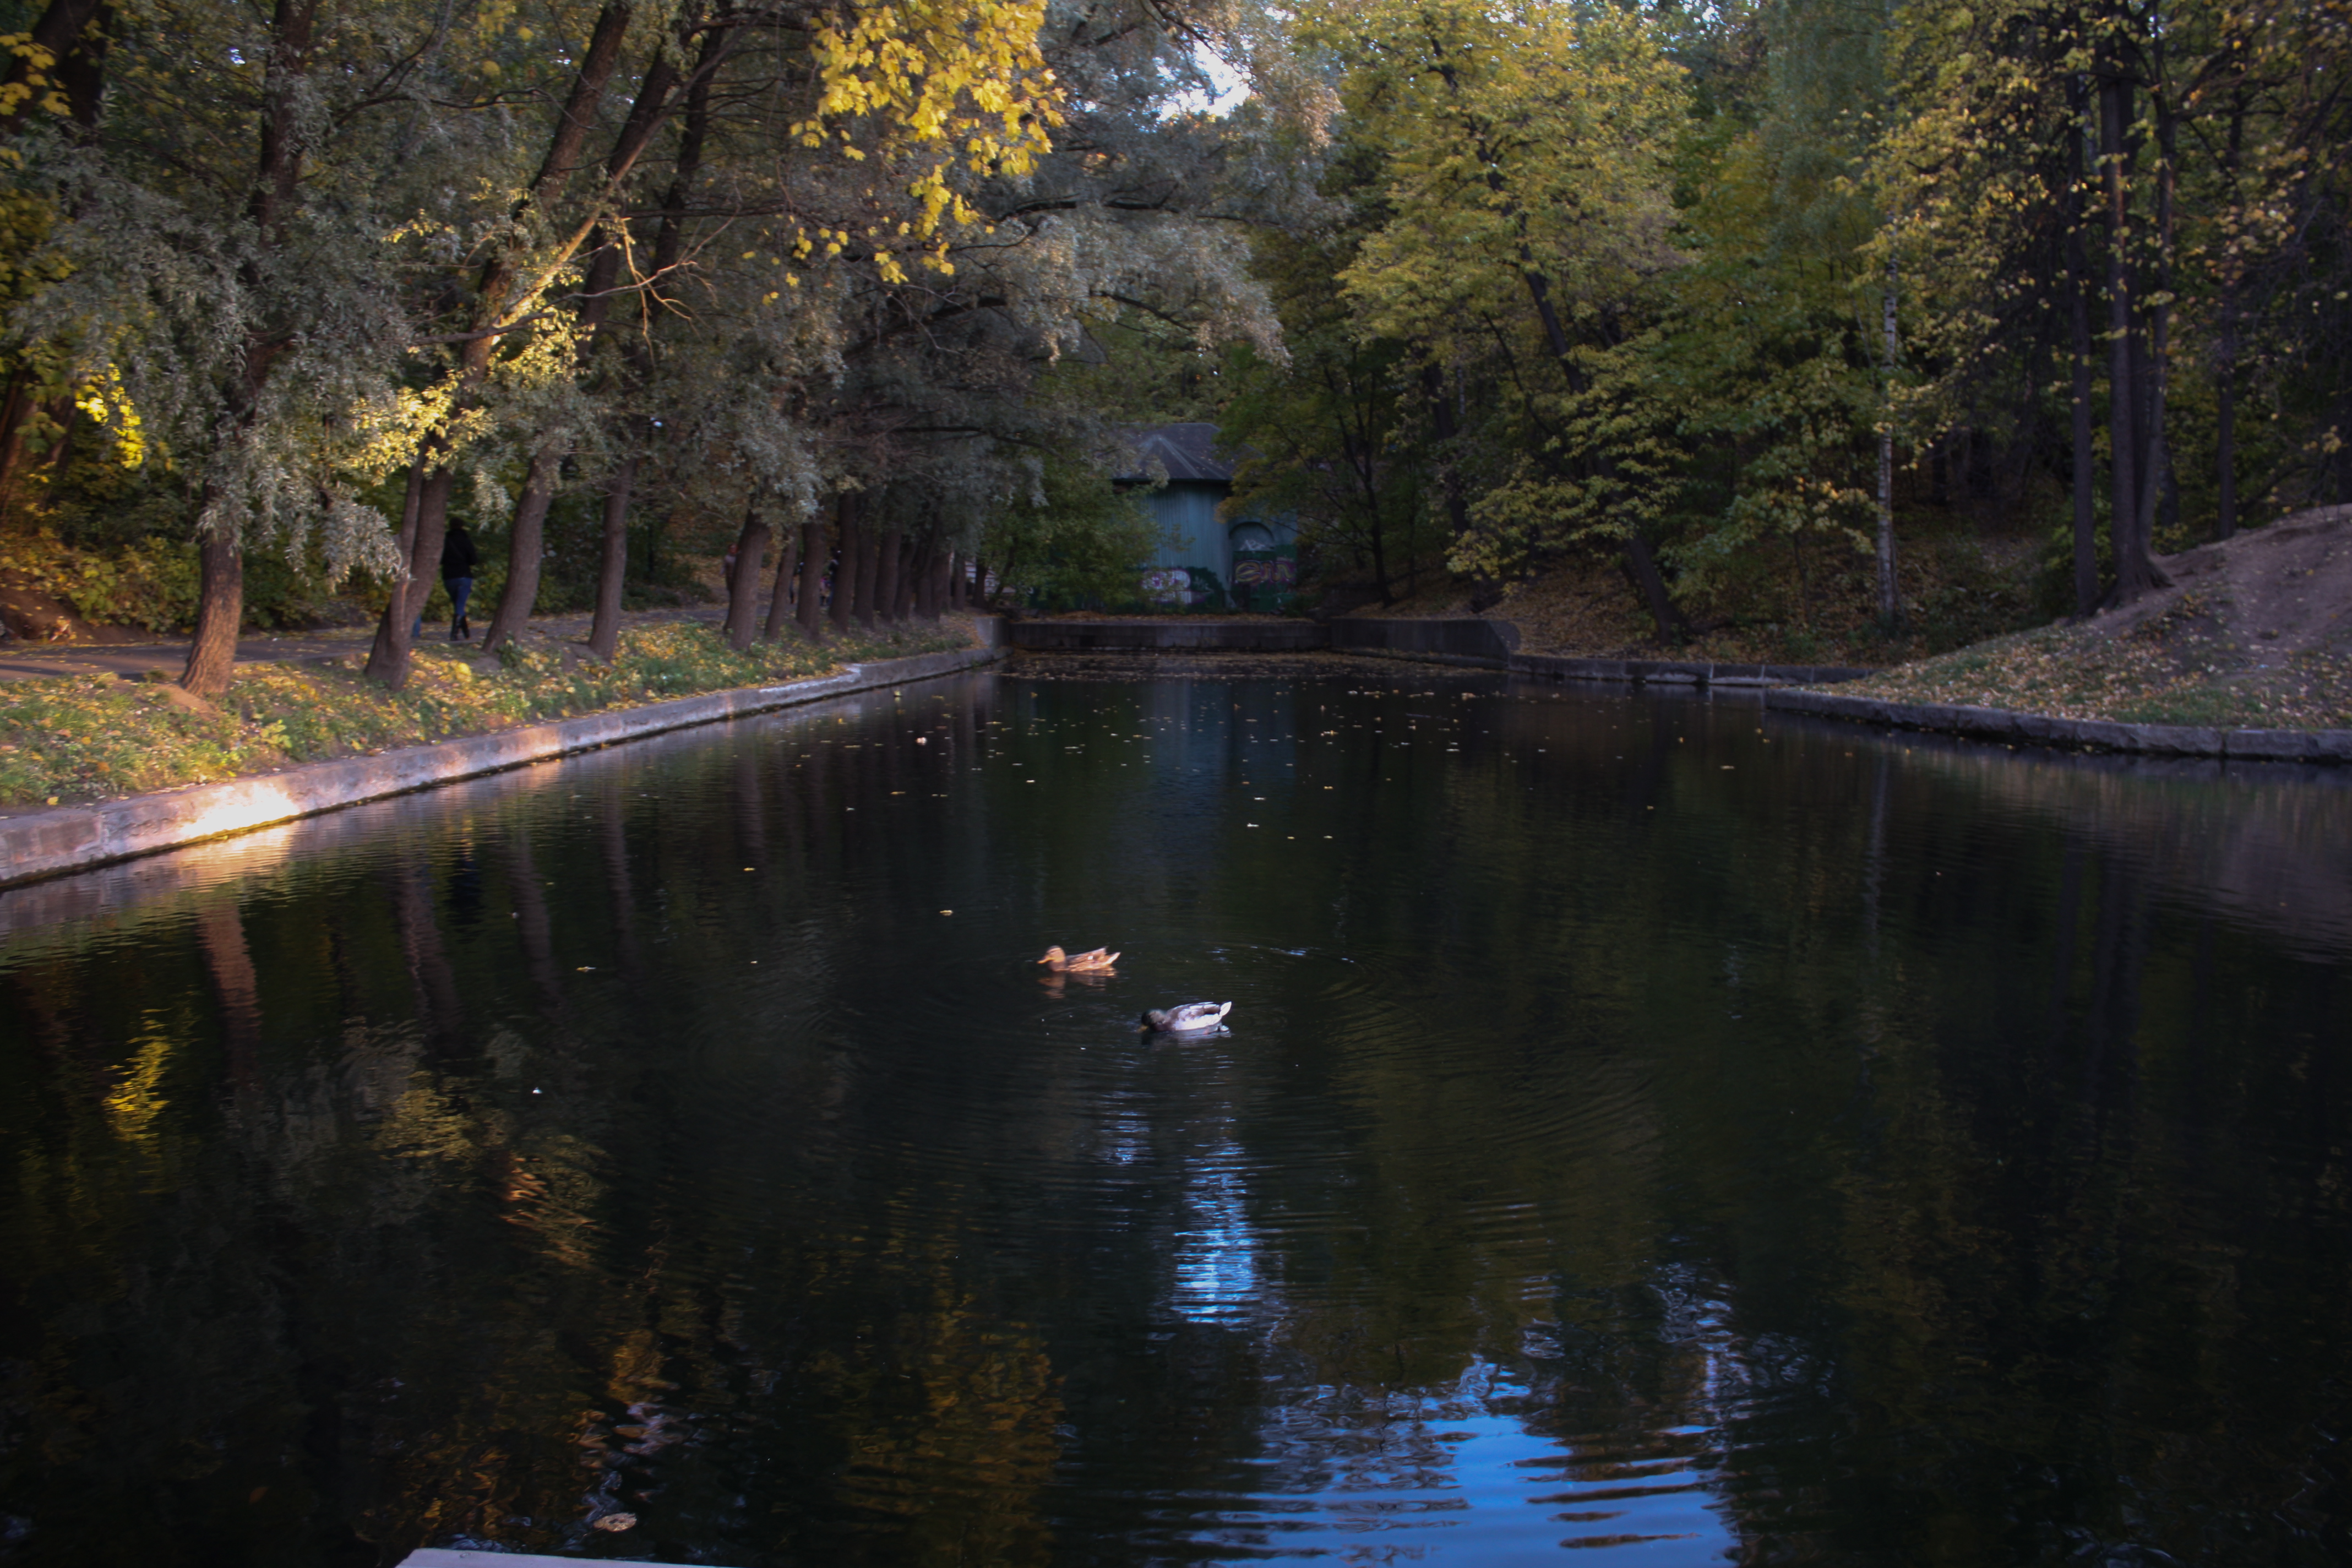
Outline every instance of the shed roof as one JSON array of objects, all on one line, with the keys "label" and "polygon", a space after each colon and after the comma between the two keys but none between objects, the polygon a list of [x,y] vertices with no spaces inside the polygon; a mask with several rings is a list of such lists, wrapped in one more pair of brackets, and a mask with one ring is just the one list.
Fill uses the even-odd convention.
[{"label": "shed roof", "polygon": [[1235,465],[1213,454],[1219,428],[1213,423],[1194,422],[1146,426],[1133,432],[1139,461],[1137,470],[1115,476],[1120,482],[1147,482],[1155,477],[1150,471],[1154,461],[1165,468],[1170,482],[1231,482]]}]

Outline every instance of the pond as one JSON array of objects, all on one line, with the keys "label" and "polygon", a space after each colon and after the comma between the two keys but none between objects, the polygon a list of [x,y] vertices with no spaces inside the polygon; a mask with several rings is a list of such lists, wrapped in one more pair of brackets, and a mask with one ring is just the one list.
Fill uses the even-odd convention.
[{"label": "pond", "polygon": [[[1519,687],[1443,668],[1331,660],[1125,667],[1051,661],[644,742],[0,897],[0,1563],[389,1565],[420,1544],[722,1564],[1537,1563],[2318,1563],[2352,1556],[2345,1437],[2352,1426],[2352,787],[2325,773],[2027,754],[1770,716],[1752,700]],[[1232,1000],[1226,1032],[1195,1039],[1138,1034],[1145,1007]],[[1031,962],[1050,943],[1121,950],[1113,976],[1055,976]]]}]

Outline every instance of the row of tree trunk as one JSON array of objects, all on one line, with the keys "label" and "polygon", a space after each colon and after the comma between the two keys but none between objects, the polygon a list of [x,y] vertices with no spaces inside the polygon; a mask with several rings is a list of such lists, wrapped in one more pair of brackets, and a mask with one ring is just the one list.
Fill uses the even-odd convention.
[{"label": "row of tree trunk", "polygon": [[[915,617],[931,621],[966,605],[967,564],[958,553],[942,549],[936,539],[910,539],[901,529],[873,529],[862,521],[863,507],[856,493],[845,493],[840,499],[833,525],[812,521],[786,532],[771,577],[765,567],[774,531],[760,512],[757,498],[747,507],[729,576],[728,641],[737,650],[781,637],[789,619],[813,642],[853,626],[871,632],[878,623],[902,623]],[[758,604],[763,576],[771,583],[763,616]]]}]

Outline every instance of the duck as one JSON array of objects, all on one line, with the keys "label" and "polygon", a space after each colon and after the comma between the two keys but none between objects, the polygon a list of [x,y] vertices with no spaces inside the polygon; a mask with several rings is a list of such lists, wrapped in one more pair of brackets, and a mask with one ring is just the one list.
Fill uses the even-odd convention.
[{"label": "duck", "polygon": [[1049,966],[1055,973],[1098,973],[1109,971],[1121,954],[1101,948],[1069,955],[1058,944],[1049,948],[1036,963]]},{"label": "duck", "polygon": [[1141,1032],[1194,1033],[1217,1028],[1234,1005],[1230,1001],[1223,1003],[1198,1002],[1181,1005],[1169,1010],[1150,1010],[1144,1013],[1139,1022]]}]

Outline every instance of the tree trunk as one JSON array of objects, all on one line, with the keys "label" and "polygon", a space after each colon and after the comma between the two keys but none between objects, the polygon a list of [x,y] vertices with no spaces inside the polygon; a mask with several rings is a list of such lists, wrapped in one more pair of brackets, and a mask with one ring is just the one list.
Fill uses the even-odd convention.
[{"label": "tree trunk", "polygon": [[[601,11],[585,50],[582,51],[567,99],[535,177],[510,211],[517,226],[534,208],[545,210],[559,195],[580,162],[604,89],[618,67],[631,16],[631,6],[621,0],[612,0]],[[509,311],[529,302],[513,299],[514,289],[522,277],[522,247],[510,242],[496,248],[472,279],[471,335],[457,347],[462,377],[469,386],[486,377],[500,341],[490,331],[506,323]],[[645,91],[657,87],[664,100],[676,71],[663,65],[657,50],[655,68],[648,71]],[[634,150],[625,160],[618,146],[611,158],[621,166],[610,175],[616,180],[635,159]],[[620,142],[626,146],[633,126],[625,128]]]},{"label": "tree trunk", "polygon": [[2170,587],[2169,575],[2154,562],[2153,539],[2157,519],[2167,497],[2174,492],[2167,433],[2169,339],[2169,301],[2174,282],[2172,272],[2174,164],[2176,156],[2176,116],[2167,97],[2154,94],[2158,123],[2157,215],[2158,279],[2147,313],[2145,446],[2140,468],[2141,497],[2134,535],[2144,559],[2149,587]]},{"label": "tree trunk", "polygon": [[404,689],[410,672],[412,629],[436,580],[454,470],[438,465],[436,451],[419,458],[417,468],[434,464],[416,488],[413,521],[404,519],[406,577],[394,587],[364,672],[369,678],[394,692]]},{"label": "tree trunk", "polygon": [[[485,651],[495,651],[505,639],[521,635],[534,608],[545,552],[543,526],[572,446],[567,437],[543,443],[535,453],[515,510],[510,535],[508,574],[499,605],[485,639]],[[605,239],[600,232],[592,243],[577,326],[583,339],[577,363],[584,375],[591,353],[604,329],[621,258],[621,246]]]},{"label": "tree trunk", "polygon": [[[617,468],[606,497],[596,609],[590,639],[590,650],[598,659],[609,662],[616,652],[627,566],[627,515],[632,488],[652,430],[642,417],[632,421],[627,438],[633,454]],[[652,277],[661,278],[677,264],[682,249],[682,210],[698,170],[708,127],[708,95],[711,69],[726,50],[732,29],[721,26],[706,34],[687,98],[687,114],[652,255]],[[678,74],[665,52],[658,50],[640,82],[639,94],[607,164],[607,182],[616,182],[627,172],[656,128]],[[649,353],[640,341],[625,356],[624,382],[642,386],[651,372]],[[658,525],[648,541],[648,578],[660,538]]]},{"label": "tree trunk", "polygon": [[1660,641],[1678,643],[1685,637],[1689,629],[1687,619],[1674,602],[1659,570],[1651,546],[1638,532],[1629,531],[1624,538],[1624,564],[1628,575],[1643,597],[1653,616]]},{"label": "tree trunk", "polygon": [[2127,179],[2130,83],[2116,72],[2100,83],[2101,132],[2108,234],[2107,278],[2110,334],[2111,538],[2116,567],[2115,598],[2118,604],[2131,604],[2155,585],[2145,539],[2138,533],[2144,479],[2138,462],[2143,437],[2137,416],[2143,395],[2137,349],[2137,331],[2130,261],[2129,188]]},{"label": "tree trunk", "polygon": [[632,453],[615,468],[607,490],[603,521],[602,555],[594,614],[589,643],[590,650],[598,660],[609,662],[616,652],[626,570],[627,521],[632,488],[640,459]]},{"label": "tree trunk", "polygon": [[[519,229],[527,213],[551,207],[579,164],[606,87],[618,68],[634,8],[626,0],[607,0],[580,56],[570,92],[534,179],[511,209]],[[486,379],[501,339],[495,331],[532,302],[514,296],[523,278],[521,247],[506,244],[493,252],[470,281],[472,335],[459,346],[460,378],[468,388]],[[607,184],[625,178],[663,120],[679,72],[659,48],[640,80],[639,93],[605,162]],[[618,524],[625,552],[627,489],[636,465],[633,459],[624,465],[617,487],[607,498],[605,548],[592,646],[608,658],[617,638],[620,583],[625,573],[625,554],[614,558],[614,530]],[[518,633],[530,601],[523,600],[510,623],[506,605],[514,585],[511,573],[492,637]],[[614,269],[600,254],[590,265],[591,296],[603,292],[593,282],[601,274],[608,289]],[[583,306],[592,334],[602,326],[603,301],[593,297]],[[600,227],[575,230],[568,247],[604,237]],[[405,680],[405,647],[392,685]],[[301,2],[315,6],[316,0],[279,0],[280,8]],[[535,560],[529,572],[535,591],[537,572]],[[543,525],[544,503],[536,521]]]},{"label": "tree trunk", "polygon": [[730,647],[740,652],[749,648],[755,638],[758,627],[756,599],[765,563],[765,552],[771,531],[768,523],[759,516],[756,500],[748,506],[737,543],[726,628]]},{"label": "tree trunk", "polygon": [[897,587],[898,567],[898,530],[876,530],[873,536],[873,583],[867,614],[864,618],[870,624],[885,625],[888,622]]},{"label": "tree trunk", "polygon": [[840,499],[837,550],[829,607],[830,620],[835,632],[845,632],[850,626],[858,590],[864,530],[858,523],[859,506],[854,493],[845,493]]},{"label": "tree trunk", "polygon": [[2071,408],[2074,583],[2076,617],[2091,616],[2099,599],[2096,528],[2093,346],[2090,321],[2088,267],[2083,228],[2088,215],[2084,211],[2080,187],[2088,160],[2084,121],[2085,94],[2076,87],[2070,139],[2065,250],[2072,364]]},{"label": "tree trunk", "polygon": [[[25,39],[32,47],[44,51],[56,65],[55,73],[68,87],[69,100],[78,112],[81,108],[80,94],[73,91],[72,68],[75,56],[83,53],[85,47],[103,52],[103,37],[84,38],[94,20],[102,26],[103,0],[52,0]],[[13,136],[40,108],[45,93],[26,91],[0,119],[0,141]],[[26,51],[16,52],[3,79],[8,87],[22,90],[29,87],[30,62]]]},{"label": "tree trunk", "polygon": [[200,592],[194,633],[180,683],[193,696],[215,700],[226,692],[232,677],[243,604],[242,541],[235,535],[208,530],[200,541]]},{"label": "tree trunk", "polygon": [[801,556],[796,616],[802,635],[813,643],[823,641],[824,632],[821,600],[827,561],[826,527],[823,522],[812,521],[803,525],[801,531]]},{"label": "tree trunk", "polygon": [[[2234,258],[2224,257],[2219,306],[2219,331],[2214,374],[2217,400],[2216,457],[2218,483],[2216,536],[2224,541],[2233,538],[2237,526],[2234,426],[2235,422],[2235,378],[2238,356],[2238,273]],[[2230,205],[2235,207],[2238,197],[2237,174],[2241,160],[2246,100],[2242,93],[2233,101],[2223,166]]]},{"label": "tree trunk", "polygon": [[800,534],[788,524],[779,529],[779,559],[772,584],[772,595],[761,634],[762,640],[772,643],[780,639],[791,612],[791,592],[800,555],[798,542]]},{"label": "tree trunk", "polygon": [[[275,247],[282,241],[286,204],[298,184],[300,161],[296,82],[306,73],[319,0],[278,0],[271,25],[271,47],[264,68],[257,169],[246,210],[264,247]],[[191,694],[209,699],[224,694],[231,679],[243,604],[242,538],[208,532],[200,543],[200,581],[197,625],[181,683]],[[235,400],[237,439],[249,430],[274,354],[257,331],[247,331],[241,387]],[[42,27],[56,26],[62,44],[77,43],[99,9],[79,10],[68,0],[50,5],[33,35],[38,45]],[[257,265],[248,260],[244,274],[252,281]],[[49,50],[53,58],[65,53],[63,47]]]},{"label": "tree trunk", "polygon": [[518,636],[526,626],[536,600],[544,552],[544,523],[560,474],[562,455],[557,446],[542,447],[531,461],[512,521],[507,575],[499,605],[483,641],[484,653],[495,653],[506,639]]},{"label": "tree trunk", "polygon": [[857,530],[857,570],[851,611],[854,619],[862,629],[872,632],[876,622],[876,603],[880,552],[880,535],[861,522]]},{"label": "tree trunk", "polygon": [[37,405],[35,377],[29,369],[21,368],[9,376],[5,397],[0,397],[0,519],[15,510],[17,483],[28,465],[26,460],[26,440],[31,415]]},{"label": "tree trunk", "polygon": [[948,557],[947,606],[952,612],[960,612],[966,607],[966,574],[968,563],[961,552],[950,552]]},{"label": "tree trunk", "polygon": [[1876,552],[1876,609],[1882,629],[1890,635],[1901,626],[1892,503],[1894,458],[1893,390],[1899,353],[1897,305],[1897,262],[1891,249],[1886,262],[1886,283],[1883,297],[1884,381],[1878,448]]},{"label": "tree trunk", "polygon": [[918,597],[929,564],[928,549],[916,546],[902,537],[900,547],[899,581],[893,605],[893,618],[902,622],[914,618],[918,613]]},{"label": "tree trunk", "polygon": [[[409,467],[395,547],[403,575],[390,585],[390,599],[395,608],[402,596],[408,564],[413,550],[425,479],[431,464],[430,453],[419,457]],[[386,661],[390,658],[392,621],[380,620],[364,671],[372,676],[387,666]]]},{"label": "tree trunk", "polygon": [[446,540],[448,509],[456,477],[453,469],[444,468],[429,475],[421,492],[415,542],[411,558],[410,579],[404,588],[405,609],[402,624],[404,637],[412,637],[438,578],[441,552]]},{"label": "tree trunk", "polygon": [[2216,453],[2218,484],[2216,537],[2225,541],[2233,537],[2237,528],[2234,426],[2235,422],[2235,373],[2238,346],[2234,288],[2225,287],[2221,306],[2220,333],[2215,369],[2217,405]]},{"label": "tree trunk", "polygon": [[1434,364],[1424,365],[1422,374],[1423,389],[1431,413],[1433,429],[1439,446],[1445,453],[1441,468],[1441,477],[1453,537],[1458,540],[1469,531],[1465,497],[1457,473],[1454,469],[1454,454],[1453,448],[1457,431],[1455,410],[1446,395],[1442,369]]},{"label": "tree trunk", "polygon": [[89,24],[73,47],[59,61],[54,76],[67,96],[69,118],[78,129],[77,139],[84,145],[89,145],[102,108],[105,58],[115,17],[110,3],[97,5]]}]

